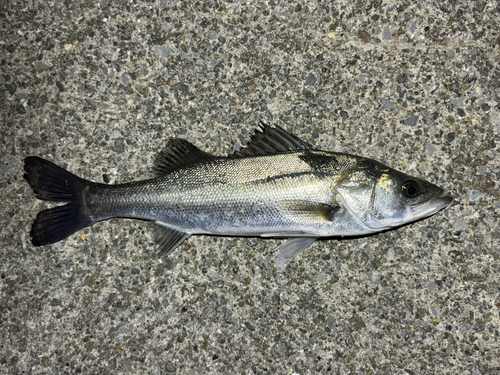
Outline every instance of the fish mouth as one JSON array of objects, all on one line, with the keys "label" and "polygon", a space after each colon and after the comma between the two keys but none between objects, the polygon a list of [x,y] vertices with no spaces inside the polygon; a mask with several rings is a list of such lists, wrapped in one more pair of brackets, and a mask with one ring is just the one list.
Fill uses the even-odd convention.
[{"label": "fish mouth", "polygon": [[445,193],[443,189],[440,189],[434,196],[430,201],[429,204],[434,205],[435,205],[438,211],[445,208],[446,207],[453,201],[453,199],[450,195],[446,194]]},{"label": "fish mouth", "polygon": [[413,207],[416,212],[418,218],[423,218],[434,214],[440,211],[448,206],[453,200],[451,196],[445,193],[443,189],[439,189],[436,193],[431,199],[426,202],[418,204]]}]

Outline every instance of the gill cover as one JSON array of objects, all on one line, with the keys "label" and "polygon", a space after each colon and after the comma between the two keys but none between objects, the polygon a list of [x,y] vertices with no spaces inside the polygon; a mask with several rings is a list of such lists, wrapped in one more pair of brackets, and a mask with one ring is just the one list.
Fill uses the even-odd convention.
[{"label": "gill cover", "polygon": [[344,209],[348,211],[353,219],[361,226],[366,228],[368,232],[371,232],[372,227],[369,215],[372,205],[374,189],[376,182],[374,178],[370,177],[366,170],[353,170],[355,171],[345,173],[337,182],[335,188],[337,195],[337,201],[340,202]]},{"label": "gill cover", "polygon": [[443,189],[431,183],[416,177],[412,177],[401,172],[372,161],[372,165],[346,173],[338,180],[335,188],[338,200],[351,215],[356,222],[366,228],[368,232],[375,232],[402,225],[433,214],[445,207],[451,202],[451,197],[443,195]]}]

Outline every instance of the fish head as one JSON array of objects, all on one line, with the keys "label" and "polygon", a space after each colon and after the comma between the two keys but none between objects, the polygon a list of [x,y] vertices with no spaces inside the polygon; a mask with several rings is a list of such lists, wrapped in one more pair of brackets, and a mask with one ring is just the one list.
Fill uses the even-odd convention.
[{"label": "fish head", "polygon": [[338,198],[358,223],[366,227],[367,232],[376,232],[406,224],[432,215],[446,207],[452,202],[452,197],[444,194],[444,190],[436,185],[422,179],[414,177],[370,160],[369,165],[347,173],[340,180],[336,188]]}]

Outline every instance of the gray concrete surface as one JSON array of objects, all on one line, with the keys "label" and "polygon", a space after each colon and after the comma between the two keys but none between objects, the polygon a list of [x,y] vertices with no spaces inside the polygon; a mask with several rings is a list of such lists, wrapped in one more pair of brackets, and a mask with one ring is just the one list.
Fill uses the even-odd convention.
[{"label": "gray concrete surface", "polygon": [[[0,6],[1,179],[0,248],[0,374],[25,374],[500,374],[499,299],[500,250],[499,245],[500,7],[496,1],[342,1],[321,3],[292,1],[247,2],[241,1],[62,1],[2,2]],[[89,179],[114,183],[151,177],[151,163],[169,136],[185,137],[204,150],[223,155],[247,139],[260,120],[279,124],[319,148],[360,154],[442,185],[456,198],[448,209],[426,220],[375,236],[349,240],[326,240],[313,245],[280,276],[274,266],[276,239],[193,237],[166,261],[156,260],[154,238],[147,223],[118,219],[99,224],[52,246],[33,248],[28,231],[38,211],[48,205],[37,200],[22,177],[22,159],[29,154],[45,157]]]}]

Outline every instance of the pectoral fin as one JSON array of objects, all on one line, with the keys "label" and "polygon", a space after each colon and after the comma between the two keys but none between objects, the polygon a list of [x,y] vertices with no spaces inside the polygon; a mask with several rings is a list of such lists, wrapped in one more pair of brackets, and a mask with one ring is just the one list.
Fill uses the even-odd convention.
[{"label": "pectoral fin", "polygon": [[160,258],[168,256],[171,253],[184,241],[192,235],[172,228],[170,228],[158,223],[158,257]]},{"label": "pectoral fin", "polygon": [[334,204],[317,203],[305,201],[298,201],[288,200],[286,201],[282,201],[277,205],[286,215],[310,222],[318,222],[333,221],[341,206]]},{"label": "pectoral fin", "polygon": [[277,248],[278,252],[276,260],[276,267],[278,270],[278,272],[283,272],[288,264],[298,255],[302,253],[305,249],[315,241],[318,237],[303,237],[290,239],[281,245]]}]

